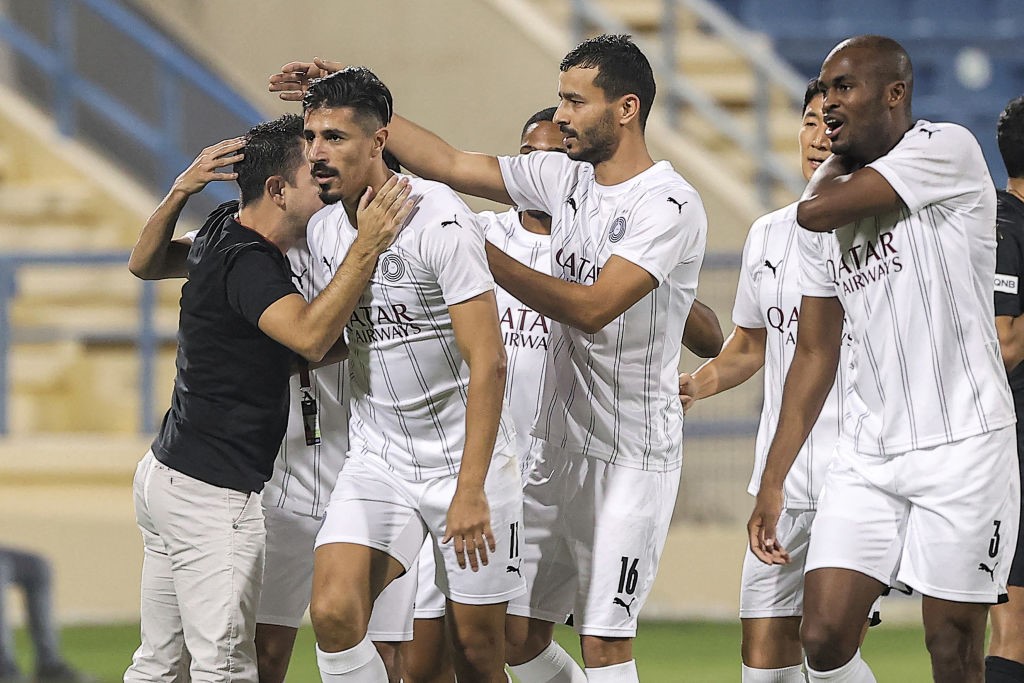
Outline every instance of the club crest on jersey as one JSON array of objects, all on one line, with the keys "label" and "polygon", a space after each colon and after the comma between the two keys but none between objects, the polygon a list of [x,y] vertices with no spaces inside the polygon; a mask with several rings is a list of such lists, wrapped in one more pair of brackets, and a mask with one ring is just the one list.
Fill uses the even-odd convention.
[{"label": "club crest on jersey", "polygon": [[623,237],[626,231],[626,220],[624,216],[620,216],[615,219],[609,232],[609,241],[613,243],[619,242]]},{"label": "club crest on jersey", "polygon": [[394,254],[385,254],[382,258],[378,266],[384,279],[389,282],[394,283],[398,282],[404,277],[406,269],[405,265],[401,258]]}]

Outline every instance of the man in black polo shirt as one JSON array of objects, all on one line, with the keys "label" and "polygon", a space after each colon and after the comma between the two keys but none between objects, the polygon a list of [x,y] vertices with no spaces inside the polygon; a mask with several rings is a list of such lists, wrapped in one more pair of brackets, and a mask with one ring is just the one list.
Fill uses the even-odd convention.
[{"label": "man in black polo shirt", "polygon": [[[393,178],[375,197],[365,194],[357,211],[359,250],[352,250],[322,294],[308,304],[293,285],[284,252],[303,236],[308,219],[322,206],[303,154],[302,118],[292,115],[254,127],[246,136],[210,147],[182,174],[144,228],[129,267],[140,277],[161,277],[167,273],[137,267],[139,262],[153,263],[152,249],[181,249],[168,239],[188,198],[212,180],[238,179],[242,200],[218,206],[195,237],[187,257],[187,281],[182,290],[176,377],[172,402],[151,449],[139,464],[134,483],[136,512],[145,547],[142,586],[142,640],[124,681],[176,681],[185,648],[190,655],[192,683],[258,680],[253,634],[262,573],[265,534],[260,496],[285,431],[288,411],[288,379],[297,354],[309,361],[321,361],[333,346],[340,353],[339,337],[374,268],[378,256],[390,245],[410,209],[407,182]],[[215,169],[233,163],[235,173],[218,173]]]},{"label": "man in black polo shirt", "polygon": [[[1009,177],[1006,191],[997,191],[997,263],[995,279],[995,304],[996,326],[1003,359],[1014,400],[1017,423],[1018,459],[1024,477],[1024,349],[1024,293],[1021,289],[1021,280],[1024,276],[1024,97],[1018,97],[1010,102],[1000,117],[998,125],[998,145]],[[1007,584],[1009,602],[991,607],[992,638],[986,663],[986,683],[1024,683],[1024,551],[1023,534],[1017,538],[1016,552]]]}]

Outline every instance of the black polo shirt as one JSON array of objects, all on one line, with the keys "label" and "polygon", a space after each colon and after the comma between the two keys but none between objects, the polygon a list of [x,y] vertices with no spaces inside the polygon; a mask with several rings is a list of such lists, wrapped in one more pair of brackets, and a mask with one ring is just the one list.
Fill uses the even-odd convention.
[{"label": "black polo shirt", "polygon": [[[1024,202],[1008,192],[1000,190],[997,194],[997,255],[995,293],[995,315],[1016,317],[1024,313],[1024,292],[1021,287],[1024,283]],[[1024,362],[1008,372],[1008,379],[1016,404],[1024,404]]]},{"label": "black polo shirt", "polygon": [[188,278],[181,295],[175,382],[171,404],[152,447],[155,457],[170,468],[213,485],[243,491],[260,491],[272,474],[274,460],[286,429],[289,405],[288,379],[295,353],[258,330],[258,320],[267,307],[288,294],[297,294],[286,259],[277,247],[236,221],[237,202],[228,202],[215,209],[194,240],[188,256]]}]

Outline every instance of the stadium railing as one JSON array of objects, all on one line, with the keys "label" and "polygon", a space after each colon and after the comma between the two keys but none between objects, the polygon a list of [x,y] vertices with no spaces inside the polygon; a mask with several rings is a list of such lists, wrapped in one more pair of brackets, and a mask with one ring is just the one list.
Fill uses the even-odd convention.
[{"label": "stadium railing", "polygon": [[[772,204],[773,186],[777,183],[798,196],[802,192],[804,181],[792,168],[792,163],[773,151],[769,125],[772,87],[777,87],[798,109],[802,104],[805,83],[792,68],[774,54],[761,37],[746,29],[727,13],[707,0],[662,0],[660,46],[653,49],[641,40],[637,41],[647,54],[662,54],[659,81],[667,95],[670,117],[674,122],[682,106],[689,106],[715,127],[718,132],[755,156],[758,169],[757,187],[760,200],[766,205]],[[737,121],[735,116],[715,102],[707,93],[693,85],[677,68],[677,15],[681,8],[694,13],[709,32],[726,41],[738,54],[743,56],[755,75],[755,130],[749,131]],[[572,29],[577,40],[582,40],[592,28],[607,33],[629,33],[628,28],[595,0],[572,0]]]},{"label": "stadium railing", "polygon": [[[0,435],[7,435],[9,427],[10,372],[11,346],[18,340],[10,321],[11,302],[17,293],[17,275],[22,268],[45,266],[103,266],[128,264],[128,251],[98,251],[86,253],[78,252],[66,253],[12,252],[0,254]],[[140,365],[139,380],[139,425],[144,433],[155,431],[156,423],[153,395],[155,357],[160,339],[155,326],[156,290],[154,281],[140,281],[140,295],[138,305],[138,327],[128,333],[129,339],[137,345]]]},{"label": "stadium railing", "polygon": [[[138,15],[114,0],[40,0],[32,3],[14,3],[0,13],[0,43],[13,50],[13,86],[50,109],[63,135],[84,139],[116,155],[150,186],[161,192],[192,159],[196,149],[209,143],[211,133],[248,128],[265,117],[222,79]],[[217,202],[233,198],[233,187],[212,187],[209,196]]]}]

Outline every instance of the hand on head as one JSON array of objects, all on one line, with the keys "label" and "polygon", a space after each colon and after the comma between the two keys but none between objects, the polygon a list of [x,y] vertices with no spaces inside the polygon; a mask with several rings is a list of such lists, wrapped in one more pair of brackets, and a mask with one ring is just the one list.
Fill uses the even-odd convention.
[{"label": "hand on head", "polygon": [[311,62],[293,61],[281,67],[281,71],[270,76],[268,86],[269,92],[277,92],[280,99],[288,101],[301,101],[310,82],[314,80],[343,69],[345,65],[340,62],[328,61],[317,57]]},{"label": "hand on head", "polygon": [[235,163],[244,159],[244,154],[240,151],[246,144],[245,137],[237,137],[222,141],[207,147],[201,152],[188,168],[179,175],[174,182],[172,189],[182,191],[189,195],[195,194],[203,190],[208,183],[213,181],[236,180],[239,174],[232,172],[220,172],[216,170]]}]

